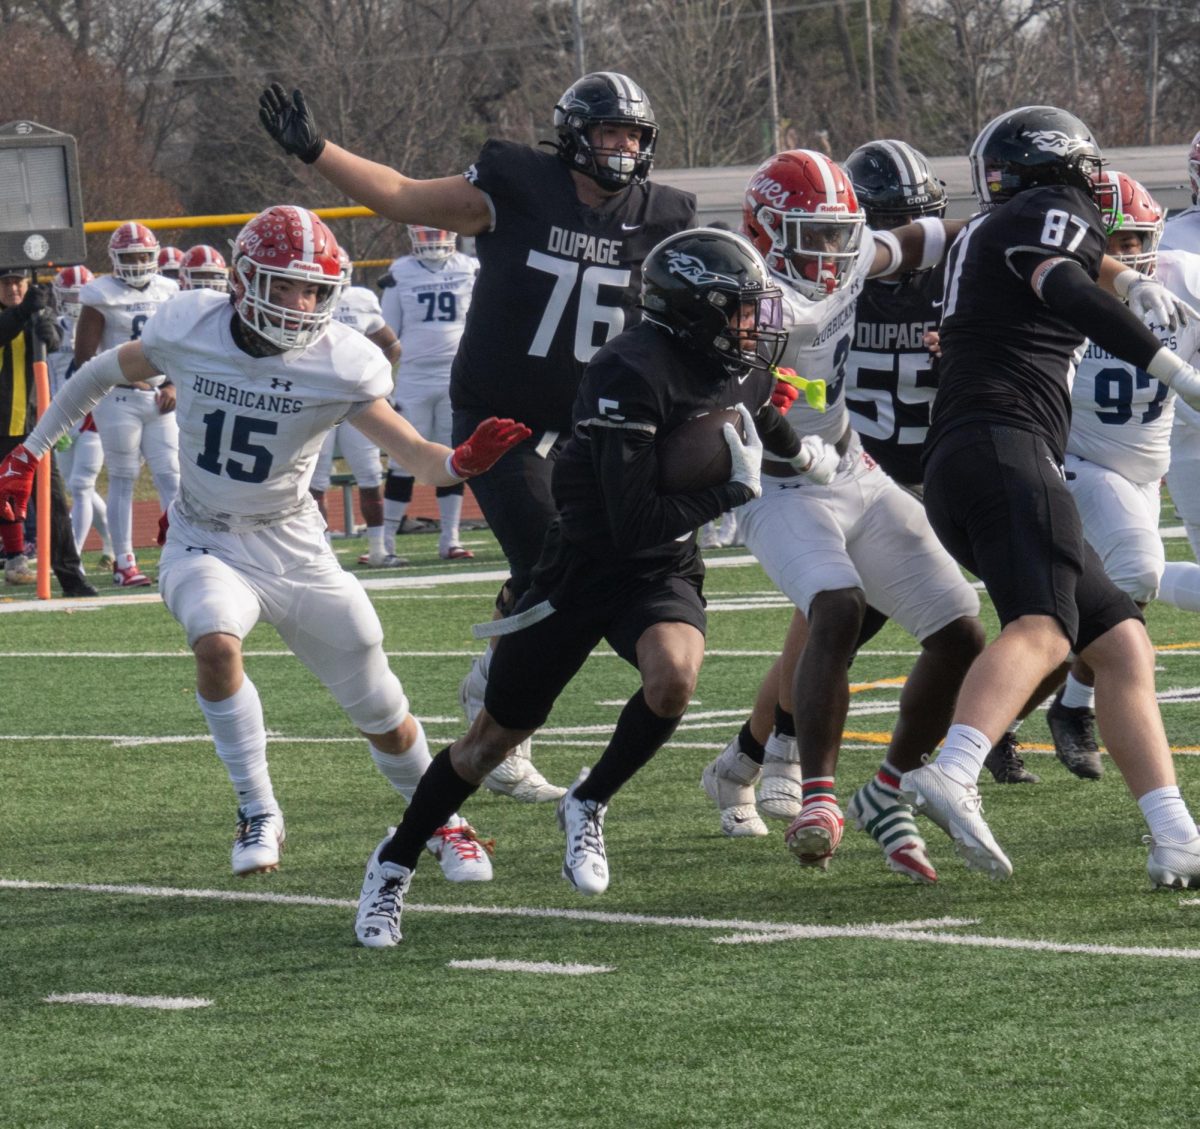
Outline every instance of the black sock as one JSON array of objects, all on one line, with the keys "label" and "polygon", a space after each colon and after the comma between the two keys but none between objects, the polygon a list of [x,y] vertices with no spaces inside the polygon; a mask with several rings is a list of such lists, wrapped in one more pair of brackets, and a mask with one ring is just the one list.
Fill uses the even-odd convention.
[{"label": "black sock", "polygon": [[612,737],[605,751],[575,794],[580,800],[593,800],[605,803],[668,741],[682,718],[662,718],[652,712],[646,703],[643,692],[640,688],[622,710]]},{"label": "black sock", "polygon": [[755,763],[761,766],[764,762],[765,756],[765,748],[754,736],[751,730],[750,721],[747,720],[739,732],[737,740],[741,751]]},{"label": "black sock", "polygon": [[380,851],[380,860],[414,869],[428,840],[462,805],[479,787],[462,779],[452,767],[448,745],[434,759],[420,780],[402,820],[394,836]]},{"label": "black sock", "polygon": [[794,715],[776,704],[774,711],[774,731],[786,737],[795,738],[795,726]]}]

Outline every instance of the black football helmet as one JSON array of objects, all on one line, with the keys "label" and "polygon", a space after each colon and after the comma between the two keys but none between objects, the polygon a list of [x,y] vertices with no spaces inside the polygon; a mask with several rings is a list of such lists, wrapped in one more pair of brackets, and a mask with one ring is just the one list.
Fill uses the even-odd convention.
[{"label": "black football helmet", "polygon": [[[563,94],[555,106],[553,121],[558,140],[555,146],[560,157],[573,169],[593,179],[604,188],[613,191],[646,181],[652,165],[658,130],[647,96],[641,88],[625,75],[615,72],[594,72],[581,77]],[[636,124],[641,130],[641,147],[637,156],[595,150],[588,137],[589,129],[600,123]]]},{"label": "black football helmet", "polygon": [[746,238],[733,232],[700,227],[676,233],[654,247],[643,262],[641,304],[646,320],[701,354],[719,360],[729,373],[774,367],[781,355],[787,338],[782,326],[782,295],[757,250]]},{"label": "black football helmet", "polygon": [[926,159],[919,151],[901,140],[877,140],[858,146],[842,164],[851,181],[858,201],[864,209],[867,225],[877,230],[894,228],[924,216],[941,217],[946,210],[947,202],[944,183],[933,175]]},{"label": "black football helmet", "polygon": [[1070,185],[1093,195],[1095,188],[1094,179],[1100,171],[1103,159],[1099,148],[1087,126],[1070,112],[1051,106],[1028,106],[1009,111],[995,118],[985,126],[972,145],[969,155],[974,192],[981,208],[986,211],[1006,202],[1018,193],[1030,188],[1051,185]]}]

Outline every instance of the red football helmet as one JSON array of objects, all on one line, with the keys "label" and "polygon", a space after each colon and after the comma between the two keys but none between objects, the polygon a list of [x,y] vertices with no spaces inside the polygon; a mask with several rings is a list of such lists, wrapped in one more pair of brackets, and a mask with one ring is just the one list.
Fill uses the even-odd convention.
[{"label": "red football helmet", "polygon": [[154,233],[144,225],[132,220],[120,225],[110,236],[108,249],[114,276],[137,288],[146,286],[158,272],[158,257],[160,245]]},{"label": "red football helmet", "polygon": [[423,261],[433,263],[442,263],[456,251],[456,240],[455,233],[449,230],[417,225],[408,225],[408,232],[412,247],[412,255]]},{"label": "red football helmet", "polygon": [[158,263],[159,273],[170,279],[178,280],[180,268],[183,258],[183,253],[178,247],[166,245],[161,247],[158,256]]},{"label": "red football helmet", "polygon": [[[1154,273],[1158,245],[1164,230],[1164,210],[1140,183],[1123,173],[1115,171],[1105,171],[1095,178],[1102,191],[1098,195],[1101,200],[1111,200],[1111,204],[1102,208],[1102,216],[1110,242],[1109,255],[1147,275]],[[1139,237],[1140,250],[1132,250],[1132,241],[1127,238],[1131,234]]]},{"label": "red football helmet", "polygon": [[78,320],[81,312],[79,293],[83,287],[94,279],[94,273],[85,265],[66,267],[57,273],[51,282],[55,299],[55,306],[59,313],[74,320]]},{"label": "red football helmet", "polygon": [[773,272],[787,278],[798,291],[815,300],[823,299],[847,284],[852,279],[854,262],[859,252],[865,221],[850,181],[839,166],[823,154],[812,150],[792,150],[772,156],[755,171],[746,187],[742,226]]},{"label": "red football helmet", "polygon": [[227,265],[222,255],[211,245],[196,245],[188,250],[183,256],[179,269],[179,278],[181,289],[211,289],[228,293],[229,285]]},{"label": "red football helmet", "polygon": [[[243,227],[235,241],[231,270],[231,284],[235,307],[242,321],[262,337],[286,349],[303,348],[315,343],[325,332],[331,320],[345,279],[335,237],[319,217],[303,207],[279,204],[258,214]],[[302,311],[272,301],[272,286],[277,279],[319,284],[316,305],[312,311]]]},{"label": "red football helmet", "polygon": [[1200,204],[1200,132],[1198,132],[1192,140],[1188,158],[1188,168],[1191,187],[1193,204]]}]

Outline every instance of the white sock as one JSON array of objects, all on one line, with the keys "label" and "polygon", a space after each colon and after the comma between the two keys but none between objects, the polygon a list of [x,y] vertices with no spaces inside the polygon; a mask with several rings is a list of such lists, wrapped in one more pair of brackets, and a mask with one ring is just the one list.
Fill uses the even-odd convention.
[{"label": "white sock", "polygon": [[384,526],[367,526],[368,555],[372,559],[381,559],[386,555]]},{"label": "white sock", "polygon": [[1063,691],[1062,704],[1065,708],[1094,710],[1095,693],[1093,687],[1082,683],[1073,674],[1069,673]]},{"label": "white sock", "polygon": [[1017,717],[1006,729],[1007,733],[1015,736],[1023,723],[1023,719]]},{"label": "white sock", "polygon": [[403,523],[409,503],[384,498],[384,531],[385,543],[389,548],[394,553],[396,536]]},{"label": "white sock", "polygon": [[1195,838],[1198,832],[1195,822],[1192,818],[1177,786],[1173,785],[1152,790],[1142,795],[1137,801],[1153,837],[1158,842],[1186,843]]},{"label": "white sock", "polygon": [[982,770],[984,760],[992,745],[984,734],[972,727],[961,724],[955,724],[950,727],[936,762],[943,772],[961,784],[974,786]]},{"label": "white sock", "polygon": [[386,753],[369,743],[372,760],[394,789],[410,801],[419,781],[432,761],[423,727],[417,721],[417,738],[401,757]]},{"label": "white sock", "polygon": [[1200,565],[1189,562],[1170,562],[1165,565],[1157,596],[1163,602],[1182,609],[1194,612],[1200,612]]},{"label": "white sock", "polygon": [[132,508],[135,479],[112,475],[110,471],[107,502],[109,526],[116,557],[120,559],[132,555]]},{"label": "white sock", "polygon": [[270,780],[266,755],[266,736],[261,703],[256,687],[248,677],[244,677],[242,685],[230,698],[212,703],[197,694],[197,702],[206,719],[218,755],[224,764],[238,799],[239,807],[278,808]]},{"label": "white sock", "polygon": [[439,539],[439,551],[444,552],[451,548],[460,544],[460,524],[463,501],[463,494],[451,494],[437,498],[441,531]]}]

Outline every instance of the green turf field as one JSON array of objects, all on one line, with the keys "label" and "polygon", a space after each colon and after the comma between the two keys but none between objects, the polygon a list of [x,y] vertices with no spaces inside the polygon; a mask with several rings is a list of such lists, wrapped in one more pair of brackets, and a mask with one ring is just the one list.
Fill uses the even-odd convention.
[{"label": "green turf field", "polygon": [[[790,614],[758,569],[734,549],[711,555],[709,652],[693,706],[672,743],[613,800],[606,827],[613,885],[597,900],[579,898],[559,876],[563,843],[551,805],[529,807],[482,792],[465,809],[483,835],[496,837],[494,883],[452,887],[429,858],[416,876],[399,949],[369,952],[353,944],[353,907],[367,856],[402,809],[336,705],[266,627],[247,638],[247,666],[265,701],[272,772],[290,834],[279,873],[237,880],[228,873],[235,804],[193,699],[191,660],[176,625],[151,594],[106,592],[100,605],[43,611],[19,595],[0,616],[4,700],[0,773],[0,1127],[431,1127],[1049,1126],[1157,1127],[1197,1125],[1195,1016],[1200,994],[1200,896],[1149,891],[1141,815],[1110,764],[1101,782],[1075,780],[1048,753],[1041,713],[1021,730],[1039,786],[982,785],[989,821],[1016,868],[1005,885],[966,871],[935,826],[923,824],[941,881],[919,888],[888,872],[873,841],[850,828],[827,875],[797,866],[774,825],[770,839],[728,841],[698,782],[701,769],[738,728]],[[501,560],[489,533],[474,532],[475,563],[440,566],[433,534],[400,539],[412,568],[369,575],[393,664],[437,749],[458,734],[457,685],[477,648],[469,624],[487,618]],[[538,767],[564,785],[595,758],[637,678],[612,654],[598,652],[566,693],[535,748]],[[1159,691],[1185,794],[1200,812],[1200,622],[1156,605],[1148,618],[1159,653]],[[876,766],[914,643],[889,626],[855,662],[853,703],[837,791],[843,803]],[[50,1001],[85,993],[154,999],[155,1008]],[[1189,556],[1186,541],[1169,540],[1171,557]],[[337,542],[348,564],[364,547]]]}]

